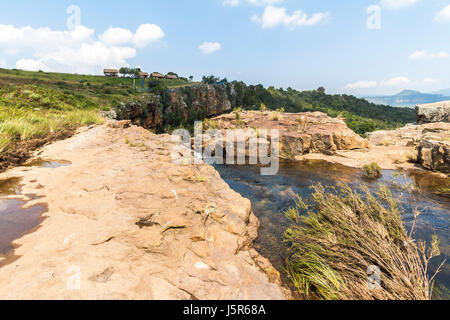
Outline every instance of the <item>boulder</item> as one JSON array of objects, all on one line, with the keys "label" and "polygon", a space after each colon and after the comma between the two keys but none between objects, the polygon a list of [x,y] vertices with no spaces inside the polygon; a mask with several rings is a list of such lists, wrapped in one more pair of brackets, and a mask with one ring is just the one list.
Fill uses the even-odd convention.
[{"label": "boulder", "polygon": [[439,171],[445,173],[450,173],[450,141],[443,141],[436,137],[430,136],[425,135],[423,139],[420,142],[417,148],[418,159],[418,163],[422,165],[426,169],[434,171]]},{"label": "boulder", "polygon": [[450,101],[445,101],[441,102],[428,104],[424,104],[416,106],[417,121],[419,124],[437,122],[450,122]]}]

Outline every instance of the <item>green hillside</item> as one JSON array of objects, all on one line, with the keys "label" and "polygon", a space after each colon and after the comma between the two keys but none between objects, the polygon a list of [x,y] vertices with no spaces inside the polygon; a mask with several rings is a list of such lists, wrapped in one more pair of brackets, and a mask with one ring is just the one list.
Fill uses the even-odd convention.
[{"label": "green hillside", "polygon": [[[101,109],[108,110],[126,98],[137,96],[140,94],[133,86],[135,81],[135,86],[139,88],[141,79],[107,77],[101,76],[84,75],[60,73],[32,72],[19,70],[9,70],[0,68],[0,88],[13,86],[34,85],[58,90],[67,95],[73,95],[90,99],[93,104]],[[188,85],[190,83],[183,79],[169,80],[160,80],[166,87],[170,88]]]}]

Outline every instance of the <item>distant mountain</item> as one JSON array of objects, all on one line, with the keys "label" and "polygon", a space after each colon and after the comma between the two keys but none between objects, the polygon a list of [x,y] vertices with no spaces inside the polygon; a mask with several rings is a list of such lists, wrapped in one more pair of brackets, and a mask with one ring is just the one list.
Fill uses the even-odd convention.
[{"label": "distant mountain", "polygon": [[412,90],[405,90],[395,95],[391,96],[379,96],[365,97],[365,99],[372,103],[379,104],[390,105],[392,106],[413,107],[419,104],[433,103],[443,101],[450,100],[450,89],[448,89],[433,93],[423,93],[418,91]]},{"label": "distant mountain", "polygon": [[440,94],[446,96],[450,96],[450,89],[446,89],[444,90],[437,91],[435,92],[431,92],[434,94]]}]

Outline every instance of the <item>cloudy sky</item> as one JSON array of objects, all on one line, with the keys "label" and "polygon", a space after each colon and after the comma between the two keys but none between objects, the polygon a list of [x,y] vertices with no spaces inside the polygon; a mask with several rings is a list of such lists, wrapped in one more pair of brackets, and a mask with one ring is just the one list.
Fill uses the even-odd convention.
[{"label": "cloudy sky", "polygon": [[76,73],[101,74],[103,67],[138,66],[147,71],[173,72],[198,79],[203,75],[212,74],[253,84],[272,85],[285,88],[310,89],[325,86],[328,92],[362,95],[381,94],[392,94],[404,89],[415,89],[427,92],[450,88],[450,0],[194,0],[96,1],[73,0],[69,1],[31,0],[8,1],[0,0],[0,67]]}]

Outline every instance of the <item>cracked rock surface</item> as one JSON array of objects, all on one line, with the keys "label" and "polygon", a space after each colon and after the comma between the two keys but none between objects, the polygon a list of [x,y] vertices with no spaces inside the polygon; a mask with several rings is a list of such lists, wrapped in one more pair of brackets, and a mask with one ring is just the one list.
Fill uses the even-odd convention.
[{"label": "cracked rock surface", "polygon": [[0,260],[0,299],[289,299],[289,294],[280,284],[279,275],[269,262],[252,248],[259,224],[251,209],[251,202],[230,189],[210,165],[178,165],[171,162],[171,151],[173,144],[169,135],[156,135],[125,122],[115,122],[82,130],[72,138],[54,143],[39,151],[39,157],[46,159],[58,159],[70,161],[70,165],[56,168],[18,167],[1,174],[0,178],[21,177],[21,194],[40,196],[27,199],[26,207],[38,203],[47,203],[48,210],[40,227],[14,242],[15,249]]}]

